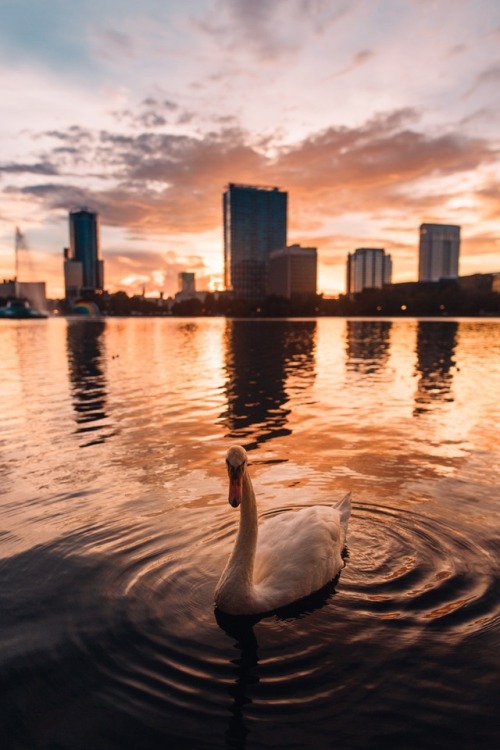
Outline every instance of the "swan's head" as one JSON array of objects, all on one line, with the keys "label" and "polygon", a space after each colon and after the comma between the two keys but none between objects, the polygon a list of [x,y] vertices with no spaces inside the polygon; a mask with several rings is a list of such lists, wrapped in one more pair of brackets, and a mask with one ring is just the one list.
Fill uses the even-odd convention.
[{"label": "swan's head", "polygon": [[226,458],[226,462],[229,479],[229,503],[234,508],[238,507],[241,503],[243,478],[247,462],[247,455],[244,449],[239,446],[234,446],[229,449]]}]

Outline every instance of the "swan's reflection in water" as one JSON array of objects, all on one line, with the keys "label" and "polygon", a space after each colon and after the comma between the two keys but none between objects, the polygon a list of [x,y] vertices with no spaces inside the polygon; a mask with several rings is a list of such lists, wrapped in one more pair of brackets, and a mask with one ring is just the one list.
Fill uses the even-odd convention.
[{"label": "swan's reflection in water", "polygon": [[232,749],[245,747],[247,737],[249,733],[244,720],[244,707],[252,701],[249,695],[251,687],[259,683],[258,656],[258,643],[254,631],[254,626],[260,618],[242,617],[230,617],[216,609],[215,617],[218,624],[234,641],[234,648],[239,651],[239,656],[232,660],[235,678],[233,684],[227,689],[232,701],[230,709],[231,714],[225,735],[225,746]]},{"label": "swan's reflection in water", "polygon": [[[217,624],[234,642],[234,648],[239,651],[239,656],[230,661],[234,666],[234,683],[227,689],[232,701],[230,709],[231,715],[225,736],[225,746],[233,750],[245,748],[247,738],[250,732],[245,722],[244,708],[252,703],[252,689],[261,682],[261,671],[259,665],[259,645],[255,632],[255,626],[264,619],[271,617],[277,620],[288,621],[301,619],[324,607],[335,593],[335,589],[339,579],[340,574],[320,590],[300,600],[270,613],[250,616],[237,616],[227,615],[216,608],[214,613]],[[348,556],[347,548],[344,552],[344,557]]]}]

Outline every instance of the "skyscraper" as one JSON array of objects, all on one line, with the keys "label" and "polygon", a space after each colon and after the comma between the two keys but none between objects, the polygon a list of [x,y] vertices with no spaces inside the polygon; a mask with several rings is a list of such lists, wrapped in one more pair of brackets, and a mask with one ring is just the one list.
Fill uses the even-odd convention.
[{"label": "skyscraper", "polygon": [[432,224],[423,223],[420,227],[419,260],[419,281],[438,281],[442,279],[456,279],[458,275],[458,270],[460,246],[460,227],[452,225]]},{"label": "skyscraper", "polygon": [[346,291],[349,294],[360,292],[366,288],[381,288],[386,284],[390,284],[392,276],[392,261],[391,256],[386,254],[384,249],[372,248],[357,248],[354,254],[348,254],[347,261],[347,268]]},{"label": "skyscraper", "polygon": [[93,292],[103,290],[103,261],[98,258],[100,254],[98,217],[97,213],[86,209],[78,209],[70,212],[69,217],[70,247],[65,250],[65,261],[64,265],[66,298],[73,299],[88,291]]},{"label": "skyscraper", "polygon": [[313,247],[301,247],[298,243],[279,250],[273,251],[269,256],[267,289],[268,293],[290,298],[297,295],[315,295],[317,290],[317,249]]},{"label": "skyscraper", "polygon": [[178,280],[179,292],[187,294],[195,293],[196,289],[195,274],[194,272],[184,272],[186,271],[178,273]]},{"label": "skyscraper", "polygon": [[286,246],[287,236],[287,194],[276,187],[260,187],[230,183],[223,195],[224,243],[224,274],[225,288],[232,291],[238,296],[251,300],[259,300],[265,296],[268,259],[271,252]]}]

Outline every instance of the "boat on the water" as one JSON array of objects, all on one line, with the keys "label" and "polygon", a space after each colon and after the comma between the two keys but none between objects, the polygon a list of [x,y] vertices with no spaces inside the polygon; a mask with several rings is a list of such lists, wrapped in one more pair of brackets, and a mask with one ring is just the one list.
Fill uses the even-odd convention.
[{"label": "boat on the water", "polygon": [[47,318],[48,314],[32,307],[27,299],[16,298],[8,301],[4,307],[0,307],[0,318],[15,319],[36,319]]}]

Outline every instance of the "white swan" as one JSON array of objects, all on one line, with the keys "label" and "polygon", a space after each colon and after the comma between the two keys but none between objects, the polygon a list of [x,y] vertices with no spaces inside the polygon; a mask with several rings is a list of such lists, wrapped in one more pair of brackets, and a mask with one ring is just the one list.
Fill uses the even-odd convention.
[{"label": "white swan", "polygon": [[219,610],[229,615],[261,614],[283,607],[319,590],[336,577],[343,565],[341,554],[345,544],[347,525],[351,510],[350,492],[335,506],[316,505],[277,515],[265,521],[259,531],[255,496],[247,467],[247,454],[241,446],[234,446],[228,450],[226,461],[229,477],[229,502],[234,509],[240,505],[240,524],[234,548],[215,590],[215,603]]}]

